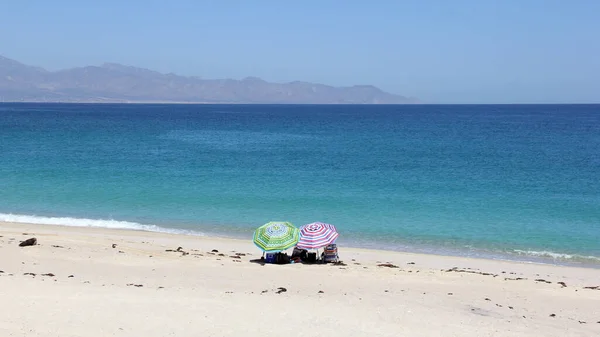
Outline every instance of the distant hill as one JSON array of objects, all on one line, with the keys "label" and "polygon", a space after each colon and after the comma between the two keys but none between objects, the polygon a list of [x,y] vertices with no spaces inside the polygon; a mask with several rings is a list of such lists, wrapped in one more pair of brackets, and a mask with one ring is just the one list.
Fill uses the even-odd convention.
[{"label": "distant hill", "polygon": [[326,85],[306,82],[270,83],[258,78],[249,77],[242,80],[224,79],[213,80],[159,73],[151,70],[111,63],[106,63],[100,66],[89,66],[52,72],[38,67],[29,66],[13,60],[0,56],[0,102],[116,102],[120,103],[133,102],[202,103],[327,104],[398,104],[417,103],[416,99],[391,94],[369,85],[359,85],[348,87],[334,87]]}]

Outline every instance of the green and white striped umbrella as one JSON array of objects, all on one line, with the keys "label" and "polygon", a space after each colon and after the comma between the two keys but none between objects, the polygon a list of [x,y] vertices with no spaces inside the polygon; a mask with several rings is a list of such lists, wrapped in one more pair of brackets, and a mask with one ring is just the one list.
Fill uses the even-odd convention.
[{"label": "green and white striped umbrella", "polygon": [[289,222],[277,222],[269,222],[256,229],[253,239],[255,245],[265,252],[279,252],[290,248],[296,245],[299,239],[299,230]]}]

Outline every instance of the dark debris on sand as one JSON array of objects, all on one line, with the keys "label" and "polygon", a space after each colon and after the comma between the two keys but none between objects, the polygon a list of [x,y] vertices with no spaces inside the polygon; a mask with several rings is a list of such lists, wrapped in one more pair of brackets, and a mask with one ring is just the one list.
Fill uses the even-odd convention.
[{"label": "dark debris on sand", "polygon": [[32,246],[37,244],[37,239],[35,238],[31,238],[26,240],[25,240],[20,243],[19,246],[21,247]]},{"label": "dark debris on sand", "polygon": [[[177,247],[177,249],[167,249],[164,251],[169,252],[176,252],[181,253],[181,256],[185,256],[191,254],[188,252],[184,251],[182,247]],[[150,257],[152,257],[151,255]]]},{"label": "dark debris on sand", "polygon": [[382,263],[377,265],[379,267],[395,268],[399,268],[398,266],[390,263]]},{"label": "dark debris on sand", "polygon": [[453,267],[453,268],[445,270],[445,272],[449,272],[466,273],[477,274],[487,276],[491,276],[496,277],[499,275],[497,274],[489,273],[476,271],[463,269],[459,269],[458,267]]},{"label": "dark debris on sand", "polygon": [[280,294],[284,292],[287,292],[287,289],[283,287],[279,287],[277,291],[276,290],[276,294]]},{"label": "dark debris on sand", "polygon": [[144,286],[141,284],[137,284],[129,283],[131,284],[127,284],[127,286],[142,287]]}]

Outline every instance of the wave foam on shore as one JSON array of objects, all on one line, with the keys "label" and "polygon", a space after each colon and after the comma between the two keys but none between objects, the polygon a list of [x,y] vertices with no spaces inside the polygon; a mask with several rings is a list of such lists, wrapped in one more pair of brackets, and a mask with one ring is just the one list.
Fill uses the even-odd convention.
[{"label": "wave foam on shore", "polygon": [[69,217],[52,217],[32,215],[25,215],[0,213],[0,222],[25,223],[47,225],[55,225],[77,227],[93,227],[115,229],[123,229],[147,231],[174,234],[182,234],[203,236],[204,234],[201,232],[190,230],[167,228],[154,225],[144,224],[134,222],[109,219],[108,220],[102,219],[73,218]]}]

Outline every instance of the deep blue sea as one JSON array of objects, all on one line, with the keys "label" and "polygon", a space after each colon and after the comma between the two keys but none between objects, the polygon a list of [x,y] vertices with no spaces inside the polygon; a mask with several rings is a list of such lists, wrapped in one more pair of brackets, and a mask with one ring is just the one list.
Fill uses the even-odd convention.
[{"label": "deep blue sea", "polygon": [[527,260],[600,266],[600,105],[411,105],[407,106],[220,105],[0,104],[0,220],[86,226],[103,226],[250,238],[254,228],[270,220],[286,220],[298,225],[316,221],[332,223],[340,230],[339,245],[456,255]]}]

